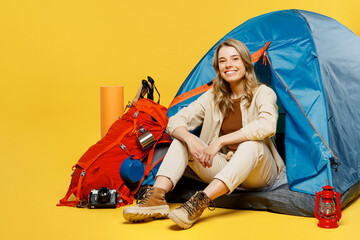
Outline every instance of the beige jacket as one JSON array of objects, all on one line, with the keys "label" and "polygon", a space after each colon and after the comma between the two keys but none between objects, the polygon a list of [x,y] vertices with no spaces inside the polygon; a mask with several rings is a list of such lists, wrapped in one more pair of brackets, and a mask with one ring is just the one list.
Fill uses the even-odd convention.
[{"label": "beige jacket", "polygon": [[[265,85],[261,85],[255,89],[252,101],[248,108],[244,107],[247,101],[244,97],[240,104],[242,115],[242,126],[241,130],[248,140],[264,140],[266,144],[269,148],[276,162],[279,174],[285,165],[283,161],[276,149],[272,138],[271,137],[275,135],[278,116],[278,108],[276,104],[277,98],[275,92],[270,88]],[[221,125],[224,117],[219,108],[215,106],[213,89],[210,89],[187,107],[182,109],[175,115],[170,118],[167,128],[168,133],[172,136],[172,132],[178,127],[183,126],[191,131],[202,125],[202,129],[199,137],[208,145],[212,143],[215,139],[219,137]]]}]

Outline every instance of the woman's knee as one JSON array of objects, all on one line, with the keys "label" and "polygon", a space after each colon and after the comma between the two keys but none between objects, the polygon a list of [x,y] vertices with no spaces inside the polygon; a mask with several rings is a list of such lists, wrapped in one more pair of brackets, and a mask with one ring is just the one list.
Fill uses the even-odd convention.
[{"label": "woman's knee", "polygon": [[240,160],[243,164],[249,164],[251,163],[255,168],[259,161],[264,155],[264,143],[261,141],[248,141],[241,143],[238,147],[232,158],[233,162],[234,160],[236,161]]},{"label": "woman's knee", "polygon": [[246,141],[240,144],[239,144],[238,148],[236,152],[239,151],[246,151],[248,153],[255,153],[262,152],[263,148],[265,143],[264,143],[261,141]]},{"label": "woman's knee", "polygon": [[186,162],[186,166],[189,158],[186,144],[176,139],[174,139],[170,145],[165,156],[164,161],[177,161]]},{"label": "woman's knee", "polygon": [[169,147],[169,150],[182,151],[186,151],[187,153],[187,148],[186,144],[175,138],[174,138]]}]

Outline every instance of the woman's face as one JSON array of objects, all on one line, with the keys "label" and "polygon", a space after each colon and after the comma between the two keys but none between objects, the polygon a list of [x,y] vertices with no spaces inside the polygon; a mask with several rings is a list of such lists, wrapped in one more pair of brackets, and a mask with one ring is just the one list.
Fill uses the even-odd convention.
[{"label": "woman's face", "polygon": [[218,63],[220,75],[221,75],[223,79],[231,84],[232,83],[241,82],[245,74],[246,70],[246,69],[237,50],[233,47],[227,46],[223,46],[225,47],[220,48],[218,56]]}]

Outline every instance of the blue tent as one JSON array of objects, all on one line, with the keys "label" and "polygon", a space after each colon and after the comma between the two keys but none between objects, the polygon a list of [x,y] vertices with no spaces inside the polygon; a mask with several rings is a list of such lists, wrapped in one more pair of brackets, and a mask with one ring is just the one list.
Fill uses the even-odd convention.
[{"label": "blue tent", "polygon": [[252,54],[262,49],[266,50],[259,61],[255,63],[255,70],[259,80],[269,85],[276,91],[279,101],[279,111],[280,115],[278,127],[279,134],[284,133],[284,157],[286,162],[288,182],[290,189],[296,192],[314,195],[315,191],[321,191],[327,179],[337,191],[344,193],[352,189],[351,199],[359,195],[360,187],[360,150],[360,112],[358,95],[360,91],[360,38],[344,26],[335,20],[316,13],[299,10],[284,10],[270,13],[256,17],[245,22],[230,32],[209,50],[188,76],[180,88],[168,112],[170,117],[199,97],[201,93],[191,97],[185,95],[189,92],[211,84],[216,75],[212,65],[213,54],[219,43],[229,38],[234,38],[244,42]]}]

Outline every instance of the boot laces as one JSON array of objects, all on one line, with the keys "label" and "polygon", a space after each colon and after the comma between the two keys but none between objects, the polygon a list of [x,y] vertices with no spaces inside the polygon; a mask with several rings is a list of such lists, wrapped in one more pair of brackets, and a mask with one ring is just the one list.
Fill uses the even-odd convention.
[{"label": "boot laces", "polygon": [[147,188],[143,188],[139,194],[139,198],[137,199],[136,204],[144,204],[150,199],[154,192],[154,188],[149,186]]},{"label": "boot laces", "polygon": [[184,208],[187,211],[189,215],[195,214],[200,208],[201,207],[205,205],[211,211],[213,211],[215,208],[214,202],[203,192],[198,192],[193,196],[186,202],[180,207]]}]

